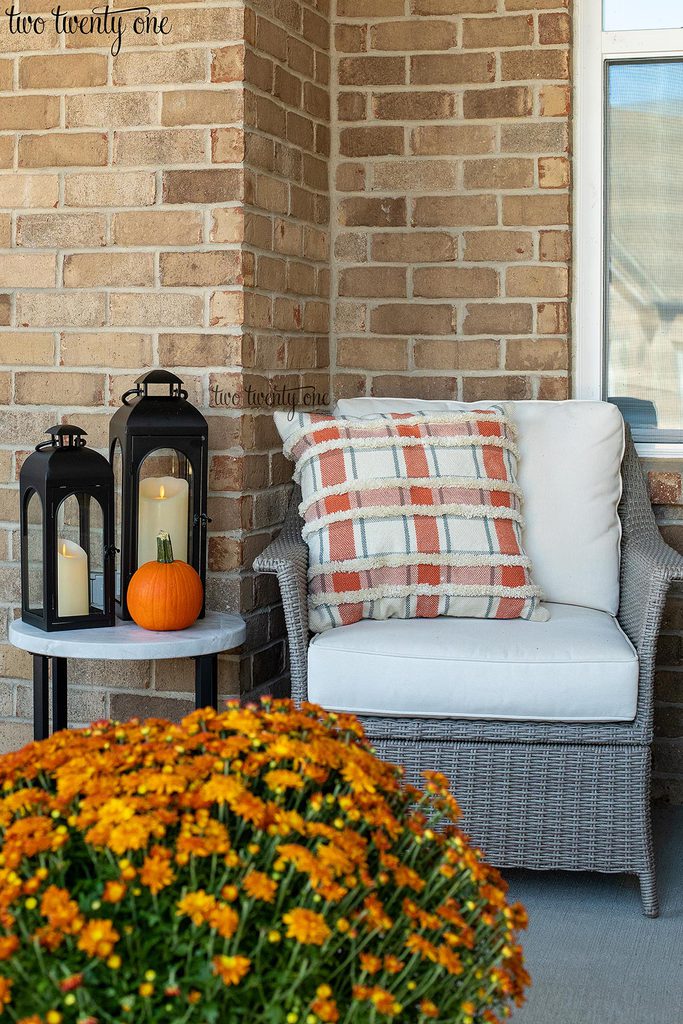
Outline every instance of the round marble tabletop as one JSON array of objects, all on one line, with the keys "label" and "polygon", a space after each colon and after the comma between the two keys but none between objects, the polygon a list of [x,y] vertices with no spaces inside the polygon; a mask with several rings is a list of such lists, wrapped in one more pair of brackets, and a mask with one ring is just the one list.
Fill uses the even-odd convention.
[{"label": "round marble tabletop", "polygon": [[53,657],[107,660],[156,660],[194,657],[231,650],[240,645],[246,637],[246,625],[240,616],[207,611],[204,619],[199,620],[186,630],[161,632],[144,630],[133,623],[117,620],[116,626],[53,632],[46,632],[18,619],[10,624],[9,638],[12,645],[35,654]]}]

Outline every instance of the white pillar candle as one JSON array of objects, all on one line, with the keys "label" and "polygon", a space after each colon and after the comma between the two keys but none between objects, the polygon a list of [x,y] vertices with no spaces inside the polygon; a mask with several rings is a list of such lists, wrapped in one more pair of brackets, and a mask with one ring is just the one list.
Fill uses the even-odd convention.
[{"label": "white pillar candle", "polygon": [[88,558],[85,550],[76,543],[62,539],[58,539],[57,591],[57,614],[61,617],[88,615],[90,610],[89,597],[89,583]]},{"label": "white pillar candle", "polygon": [[151,477],[140,481],[139,491],[138,542],[138,567],[157,558],[157,536],[160,531],[167,531],[171,539],[175,559],[187,562],[188,552],[188,525],[189,485],[187,480],[166,476],[164,477]]}]

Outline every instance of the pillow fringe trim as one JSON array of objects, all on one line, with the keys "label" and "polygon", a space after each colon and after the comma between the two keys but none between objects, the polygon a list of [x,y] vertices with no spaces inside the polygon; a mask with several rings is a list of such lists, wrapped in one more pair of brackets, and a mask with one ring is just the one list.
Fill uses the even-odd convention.
[{"label": "pillow fringe trim", "polygon": [[394,506],[371,506],[364,508],[339,511],[322,516],[304,524],[301,535],[305,540],[313,533],[318,532],[332,523],[352,520],[359,521],[410,518],[417,516],[436,518],[446,516],[452,516],[464,519],[498,519],[511,520],[523,528],[524,522],[522,514],[514,509],[481,505],[466,506],[457,504],[441,505],[436,506],[411,504]]},{"label": "pillow fringe trim", "polygon": [[357,590],[332,593],[327,592],[319,595],[309,594],[308,599],[311,609],[326,605],[359,604],[386,598],[407,598],[415,596],[454,597],[489,597],[542,600],[542,590],[532,584],[518,587],[507,587],[492,585],[464,585],[444,584],[437,586],[426,584],[402,586],[381,586]]},{"label": "pillow fringe trim", "polygon": [[507,481],[483,478],[452,476],[442,477],[413,477],[355,478],[339,484],[321,488],[299,504],[298,510],[302,518],[311,506],[330,497],[339,496],[355,491],[376,490],[386,488],[402,489],[407,490],[414,487],[428,488],[434,490],[451,487],[468,490],[499,491],[512,494],[521,499],[524,495],[519,485]]},{"label": "pillow fringe trim", "polygon": [[[341,425],[341,429],[357,428],[382,430],[387,437],[387,427],[412,426],[425,424],[428,426],[432,424],[456,425],[460,423],[495,422],[505,426],[512,437],[517,438],[516,424],[506,416],[493,409],[475,413],[461,413],[457,412],[433,414],[416,413],[406,414],[376,414],[364,417],[324,417],[319,421],[300,426],[288,435],[285,442],[285,448],[290,448],[303,438],[314,432],[326,429],[336,424]],[[303,416],[313,414],[298,414]]]},{"label": "pillow fringe trim", "polygon": [[326,562],[308,568],[308,579],[318,576],[339,573],[365,572],[380,568],[401,568],[405,566],[418,566],[422,565],[464,567],[516,567],[531,568],[531,560],[528,556],[499,554],[486,555],[477,553],[472,555],[427,553],[415,552],[415,553],[368,557]]},{"label": "pillow fringe trim", "polygon": [[477,435],[467,435],[452,437],[427,436],[413,437],[403,437],[388,435],[382,437],[360,438],[353,437],[345,438],[334,438],[311,445],[299,454],[294,454],[289,443],[284,447],[284,454],[292,461],[297,461],[293,479],[299,482],[304,465],[322,453],[336,450],[361,449],[390,450],[397,448],[420,447],[424,448],[426,443],[431,447],[452,449],[478,447],[494,447],[509,451],[515,458],[519,460],[519,450],[514,442],[504,437],[484,437]]}]

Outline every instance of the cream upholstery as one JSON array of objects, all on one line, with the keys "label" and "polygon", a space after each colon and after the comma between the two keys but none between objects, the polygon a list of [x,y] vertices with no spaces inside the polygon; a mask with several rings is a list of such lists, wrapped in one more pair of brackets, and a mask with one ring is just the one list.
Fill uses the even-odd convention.
[{"label": "cream upholstery", "polygon": [[603,611],[553,603],[549,622],[448,618],[374,621],[368,620],[333,629],[314,637],[308,651],[308,699],[330,709],[366,714],[434,717],[515,719],[570,722],[631,720],[635,717],[638,688],[638,662],[636,652],[614,618]]}]

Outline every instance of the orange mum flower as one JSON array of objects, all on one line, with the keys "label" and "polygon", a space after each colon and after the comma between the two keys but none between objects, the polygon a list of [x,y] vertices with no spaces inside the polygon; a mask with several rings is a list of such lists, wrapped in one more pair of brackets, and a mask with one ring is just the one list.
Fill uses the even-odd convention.
[{"label": "orange mum flower", "polygon": [[368,953],[361,953],[359,957],[363,971],[370,974],[376,973],[382,969],[382,959],[376,956]]},{"label": "orange mum flower", "polygon": [[439,962],[439,951],[436,946],[423,937],[415,933],[411,933],[405,940],[405,946],[411,953],[418,954],[423,958],[435,963]]},{"label": "orange mum flower", "polygon": [[379,1012],[389,1016],[396,1016],[401,1012],[402,1006],[391,993],[379,986],[374,986],[370,991],[369,999]]},{"label": "orange mum flower", "polygon": [[208,920],[209,925],[213,928],[224,938],[228,939],[232,937],[237,929],[239,921],[239,916],[235,910],[227,904],[221,903],[216,903],[209,913]]},{"label": "orange mum flower", "polygon": [[109,956],[120,937],[109,919],[93,919],[86,924],[78,939],[78,947],[91,956],[96,956],[103,959]]},{"label": "orange mum flower", "polygon": [[83,920],[77,903],[69,898],[69,892],[52,885],[43,894],[40,907],[42,915],[46,917],[51,928],[69,934],[75,934],[82,928]]},{"label": "orange mum flower", "polygon": [[171,851],[159,846],[154,846],[144,862],[140,874],[140,880],[155,895],[174,881],[175,875],[170,866]]},{"label": "orange mum flower", "polygon": [[245,877],[243,881],[243,887],[250,897],[269,903],[273,902],[277,891],[277,883],[271,879],[263,872],[256,870],[251,870]]},{"label": "orange mum flower", "polygon": [[12,980],[0,975],[0,1010],[11,1002],[11,989],[13,984]]},{"label": "orange mum flower", "polygon": [[463,968],[462,963],[458,955],[451,950],[447,945],[441,945],[438,950],[438,961],[450,974],[457,975],[463,973]]},{"label": "orange mum flower", "polygon": [[298,789],[302,789],[304,785],[304,779],[297,773],[287,769],[275,769],[268,772],[264,775],[264,781],[268,788],[276,792],[280,790],[284,790],[288,788]]},{"label": "orange mum flower", "polygon": [[287,926],[287,937],[295,939],[301,943],[321,946],[331,934],[330,930],[321,914],[302,908],[297,908],[283,915],[283,921]]},{"label": "orange mum flower", "polygon": [[419,1005],[420,1012],[425,1016],[431,1018],[437,1018],[439,1015],[438,1007],[431,1001],[427,999],[423,999]]},{"label": "orange mum flower", "polygon": [[83,982],[83,973],[79,973],[70,976],[59,983],[59,987],[62,992],[67,993],[79,988]]},{"label": "orange mum flower", "polygon": [[329,997],[317,997],[311,1004],[311,1010],[319,1019],[327,1024],[335,1024],[339,1019],[339,1012],[335,1000]]},{"label": "orange mum flower", "polygon": [[393,923],[392,919],[386,912],[380,899],[374,895],[370,895],[364,900],[367,922],[372,929],[376,929],[380,931],[387,931],[392,927]]},{"label": "orange mum flower", "polygon": [[19,946],[19,938],[15,935],[6,936],[0,937],[0,961],[7,960],[16,950]]},{"label": "orange mum flower", "polygon": [[207,922],[211,913],[215,907],[216,903],[215,897],[205,892],[205,890],[201,889],[193,893],[189,893],[178,902],[177,907],[177,911],[178,915],[184,915],[190,917],[193,923],[198,927]]},{"label": "orange mum flower", "polygon": [[213,957],[212,962],[213,970],[221,979],[226,986],[237,985],[248,972],[251,965],[250,959],[243,956],[232,956],[220,955]]},{"label": "orange mum flower", "polygon": [[103,893],[102,899],[106,902],[114,904],[120,902],[125,896],[127,889],[125,883],[117,880],[111,880],[106,883]]}]

